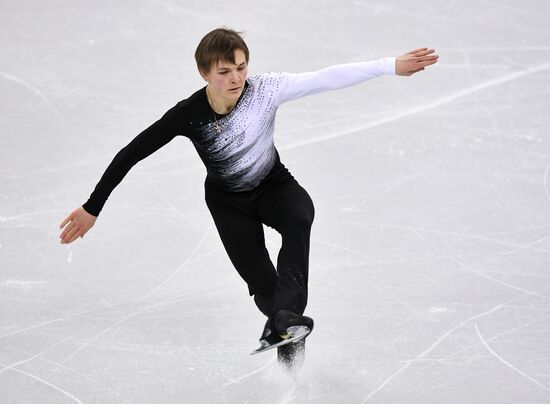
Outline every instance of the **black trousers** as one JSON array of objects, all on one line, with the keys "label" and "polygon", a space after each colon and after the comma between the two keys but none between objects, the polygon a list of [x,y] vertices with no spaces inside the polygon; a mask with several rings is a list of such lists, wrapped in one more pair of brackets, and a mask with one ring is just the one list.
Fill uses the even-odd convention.
[{"label": "black trousers", "polygon": [[[299,184],[279,160],[261,184],[251,191],[239,192],[222,192],[213,188],[206,179],[205,184],[205,199],[229,258],[241,277],[245,280],[257,306],[264,315],[270,316],[279,309],[288,308],[302,315],[307,303],[310,232],[314,216],[314,205],[309,195]],[[282,236],[282,245],[278,255],[276,270],[271,260],[265,245],[263,224],[275,229]]]}]

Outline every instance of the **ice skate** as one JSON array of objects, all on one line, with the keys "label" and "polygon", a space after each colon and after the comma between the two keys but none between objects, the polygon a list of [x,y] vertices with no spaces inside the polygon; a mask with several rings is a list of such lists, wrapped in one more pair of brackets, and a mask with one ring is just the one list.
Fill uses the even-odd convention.
[{"label": "ice skate", "polygon": [[[278,348],[304,339],[311,331],[313,327],[313,320],[305,316],[299,316],[295,313],[289,310],[281,310],[276,313],[274,317],[267,320],[260,338],[260,347],[250,353],[251,355],[263,352],[274,348]],[[290,350],[282,352],[292,352]]]},{"label": "ice skate", "polygon": [[298,334],[305,334],[304,338],[312,331],[314,323],[312,318],[305,316],[301,316],[290,310],[286,309],[283,309],[276,312],[273,318],[273,326],[280,337],[285,340],[295,337]]}]

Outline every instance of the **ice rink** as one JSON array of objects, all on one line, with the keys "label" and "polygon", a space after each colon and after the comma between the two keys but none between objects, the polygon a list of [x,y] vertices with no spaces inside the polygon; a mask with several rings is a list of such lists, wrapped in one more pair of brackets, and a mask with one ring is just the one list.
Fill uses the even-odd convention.
[{"label": "ice rink", "polygon": [[[550,400],[550,7],[545,1],[436,1],[432,0],[316,1],[52,1],[0,0],[0,403],[546,403]],[[350,88],[304,98],[282,105],[277,116],[275,141],[282,160],[314,200],[316,212],[311,241],[309,314],[317,324],[307,343],[306,363],[296,375],[281,371],[272,353],[251,356],[265,321],[227,257],[204,200],[205,169],[191,143],[181,136],[133,168],[112,194],[92,231],[69,246],[59,244],[60,222],[86,200],[114,155],[169,108],[205,85],[197,71],[193,55],[200,38],[211,30],[223,25],[242,31],[251,52],[249,75],[271,71],[305,72],[331,65],[400,55],[418,47],[435,47],[440,63],[411,77],[381,77]],[[266,226],[267,246],[274,261],[280,245],[280,235]]]}]

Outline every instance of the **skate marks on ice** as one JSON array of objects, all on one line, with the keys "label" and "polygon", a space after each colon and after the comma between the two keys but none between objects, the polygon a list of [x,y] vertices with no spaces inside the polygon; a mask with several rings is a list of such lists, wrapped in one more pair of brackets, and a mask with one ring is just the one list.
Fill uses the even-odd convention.
[{"label": "skate marks on ice", "polygon": [[482,344],[486,347],[488,351],[500,361],[504,364],[509,367],[513,370],[518,373],[545,390],[550,391],[548,387],[532,377],[517,368],[503,358],[492,349],[484,339],[482,335],[479,330],[477,323],[474,324],[476,332],[480,339]]},{"label": "skate marks on ice", "polygon": [[[53,319],[30,325],[1,335],[0,339],[2,339],[54,324],[65,324],[76,321],[89,319],[93,320],[122,313],[122,317],[116,320],[106,327],[98,331],[93,332],[97,327],[89,327],[69,337],[64,338],[38,353],[33,355],[26,354],[29,358],[8,364],[1,364],[0,374],[9,371],[21,374],[38,381],[64,394],[79,403],[79,399],[66,390],[50,382],[46,378],[37,376],[17,367],[39,360],[45,360],[40,357],[48,352],[65,345],[83,334],[92,334],[92,336],[80,342],[78,347],[59,362],[47,361],[55,366],[49,371],[49,376],[55,375],[60,369],[66,370],[101,387],[111,395],[115,395],[120,398],[120,394],[102,383],[88,376],[66,367],[65,364],[79,353],[89,347],[102,336],[113,330],[124,322],[150,310],[167,305],[193,300],[201,295],[211,295],[223,289],[223,282],[211,284],[202,291],[192,290],[152,302],[147,302],[153,293],[161,288],[167,281],[171,279],[195,259],[201,257],[196,255],[210,231],[212,226],[208,226],[202,237],[192,252],[180,266],[168,277],[154,287],[146,294],[136,299],[131,299],[105,306],[69,315],[63,318]],[[3,349],[12,349],[7,346]]]},{"label": "skate marks on ice", "polygon": [[[67,391],[56,385],[51,383],[44,379],[25,371],[18,369],[14,368],[13,371],[28,377],[41,383],[59,392],[65,396],[73,400],[77,403],[82,404],[83,402],[75,396]],[[2,364],[0,362],[0,366],[7,366]]]},{"label": "skate marks on ice", "polygon": [[241,376],[233,378],[230,378],[227,382],[223,384],[223,387],[227,387],[232,385],[241,383],[242,381],[247,379],[258,374],[263,371],[269,367],[274,363],[276,358],[272,357],[271,359],[267,361],[265,365],[263,365],[260,367]]},{"label": "skate marks on ice", "polygon": [[[386,387],[395,379],[414,364],[425,360],[432,361],[438,361],[444,363],[451,357],[459,353],[475,347],[477,345],[472,345],[460,349],[441,358],[427,358],[428,354],[435,350],[442,342],[458,330],[473,322],[473,327],[480,341],[478,345],[482,345],[494,356],[507,366],[511,368],[517,373],[521,375],[546,391],[550,391],[549,387],[543,384],[531,376],[521,371],[505,360],[494,351],[490,347],[479,331],[478,325],[475,321],[491,315],[511,305],[514,301],[523,299],[526,294],[535,294],[539,296],[547,297],[538,293],[548,289],[548,285],[536,292],[524,291],[524,294],[515,297],[499,304],[486,311],[471,317],[461,322],[443,334],[428,348],[413,359],[407,360],[405,364],[387,378],[377,387],[368,394],[362,402],[363,403],[367,402]],[[500,337],[540,322],[547,321],[550,317],[528,322],[491,337],[488,341],[495,340]]]},{"label": "skate marks on ice", "polygon": [[25,80],[21,78],[2,71],[0,71],[0,78],[16,83],[22,86],[43,100],[50,110],[59,118],[63,121],[65,121],[65,118],[56,107],[50,98],[45,94],[38,88],[32,84]]},{"label": "skate marks on ice", "polygon": [[[113,324],[109,329],[125,320],[134,316],[146,309],[166,304],[168,302],[182,298],[200,294],[200,291],[190,291],[155,302],[157,303],[148,304],[144,307],[139,307],[139,303],[144,302],[171,280],[194,261],[212,253],[208,252],[201,255],[196,255],[204,243],[206,238],[210,233],[212,226],[210,223],[192,251],[178,267],[168,276],[161,281],[148,292],[140,297],[136,298],[128,299],[107,305],[71,314],[61,318],[52,319],[37,323],[25,326],[17,330],[5,333],[0,335],[0,339],[12,336],[55,323],[68,321],[74,319],[92,317],[96,314],[102,316],[108,312],[125,311],[124,306],[132,304],[137,310],[128,317]],[[219,285],[215,288],[209,287],[208,289],[216,289]],[[0,286],[5,285],[4,281]]]},{"label": "skate marks on ice", "polygon": [[363,404],[368,401],[376,394],[380,391],[394,379],[411,366],[411,364],[422,359],[433,350],[445,339],[455,331],[466,324],[476,319],[483,317],[492,313],[502,308],[502,303],[485,312],[465,320],[451,329],[449,330],[436,340],[431,346],[421,353],[415,358],[413,360],[409,361],[386,379],[375,389],[369,393],[367,397],[363,400]]}]

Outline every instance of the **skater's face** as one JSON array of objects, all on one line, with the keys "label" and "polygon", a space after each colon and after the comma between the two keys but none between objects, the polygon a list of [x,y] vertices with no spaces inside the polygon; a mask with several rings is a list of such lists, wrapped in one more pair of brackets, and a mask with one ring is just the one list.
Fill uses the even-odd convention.
[{"label": "skater's face", "polygon": [[208,73],[201,73],[201,75],[208,83],[209,89],[216,97],[220,97],[229,102],[236,102],[242,93],[247,76],[247,64],[245,54],[241,49],[236,49],[234,55],[235,63],[225,60],[220,60],[212,67]]}]

